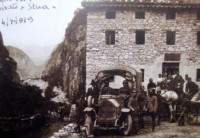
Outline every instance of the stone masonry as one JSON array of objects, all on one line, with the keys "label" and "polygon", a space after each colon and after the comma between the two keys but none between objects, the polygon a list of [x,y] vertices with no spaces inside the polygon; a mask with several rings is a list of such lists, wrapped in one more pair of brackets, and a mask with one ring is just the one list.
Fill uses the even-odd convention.
[{"label": "stone masonry", "polygon": [[[118,6],[117,8],[111,6],[109,7],[98,7],[97,4],[95,8],[86,5],[87,11],[87,20],[86,43],[87,41],[86,50],[86,85],[88,86],[90,82],[94,78],[98,71],[105,67],[111,66],[125,66],[134,68],[136,67],[144,70],[144,75],[145,85],[150,77],[156,79],[158,74],[162,72],[162,65],[164,61],[164,57],[166,53],[179,53],[181,57],[179,65],[180,74],[184,77],[185,73],[191,76],[193,81],[197,81],[196,80],[197,69],[200,69],[200,47],[197,43],[197,31],[200,31],[200,20],[197,20],[197,8],[191,8],[187,7],[183,9],[180,6],[179,8],[173,7],[169,9],[167,6],[162,7],[161,3],[161,7],[156,8],[146,7],[127,8]],[[105,30],[115,30],[115,45],[107,45],[105,42]],[[145,44],[136,44],[135,36],[136,30],[145,30]],[[166,45],[166,31],[175,31],[176,33],[175,41],[175,45]],[[176,18],[173,20],[166,20],[166,11],[172,9],[176,10]],[[116,15],[115,19],[106,19],[105,16],[107,9],[112,9],[112,8],[116,11]],[[135,19],[135,12],[139,10],[145,11],[145,19]],[[140,5],[145,5],[145,3],[141,3]],[[85,1],[86,4],[90,2]],[[95,2],[92,4],[95,5]]]}]

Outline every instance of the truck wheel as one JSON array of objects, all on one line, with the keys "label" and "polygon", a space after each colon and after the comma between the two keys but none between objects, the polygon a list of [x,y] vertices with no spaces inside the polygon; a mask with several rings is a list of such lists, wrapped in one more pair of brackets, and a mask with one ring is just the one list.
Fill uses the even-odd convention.
[{"label": "truck wheel", "polygon": [[86,114],[85,121],[85,127],[86,135],[88,136],[92,135],[93,129],[93,125],[91,116],[90,116]]},{"label": "truck wheel", "polygon": [[131,134],[132,130],[132,118],[130,114],[129,115],[128,114],[124,120],[123,125],[124,125],[123,134],[124,135],[126,136]]}]

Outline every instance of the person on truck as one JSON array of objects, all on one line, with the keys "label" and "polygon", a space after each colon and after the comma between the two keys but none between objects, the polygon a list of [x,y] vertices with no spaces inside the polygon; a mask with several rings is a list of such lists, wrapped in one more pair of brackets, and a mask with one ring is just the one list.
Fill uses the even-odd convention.
[{"label": "person on truck", "polygon": [[105,85],[102,89],[101,91],[101,95],[112,95],[113,92],[111,91],[113,91],[111,87],[109,87],[109,81],[105,81]]},{"label": "person on truck", "polygon": [[119,90],[121,95],[124,95],[129,96],[131,93],[131,89],[129,88],[127,80],[124,80],[123,83],[123,88],[122,86]]}]

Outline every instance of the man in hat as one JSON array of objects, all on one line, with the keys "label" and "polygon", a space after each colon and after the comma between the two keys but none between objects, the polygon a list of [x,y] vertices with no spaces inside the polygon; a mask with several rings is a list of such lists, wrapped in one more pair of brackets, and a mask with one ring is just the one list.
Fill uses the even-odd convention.
[{"label": "man in hat", "polygon": [[139,132],[138,121],[138,116],[139,104],[138,100],[137,91],[135,90],[133,90],[132,96],[130,98],[128,102],[128,108],[132,109],[131,110],[131,114],[133,122],[133,127],[135,131],[135,134],[141,134],[140,130]]},{"label": "man in hat", "polygon": [[87,101],[88,99],[88,97],[91,96],[94,101],[94,103],[97,103],[98,97],[98,88],[95,81],[93,80],[92,79],[91,83],[90,83],[92,87],[88,88],[86,95]]},{"label": "man in hat", "polygon": [[148,93],[151,92],[155,93],[156,85],[153,81],[152,77],[151,79],[150,77],[149,82],[147,86]]}]

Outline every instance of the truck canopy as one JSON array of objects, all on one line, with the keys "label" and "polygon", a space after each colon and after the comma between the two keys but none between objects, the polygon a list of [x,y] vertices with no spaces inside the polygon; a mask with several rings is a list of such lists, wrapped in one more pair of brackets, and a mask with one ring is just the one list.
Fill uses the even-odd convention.
[{"label": "truck canopy", "polygon": [[124,77],[124,78],[130,82],[132,82],[136,83],[136,88],[139,92],[141,86],[142,78],[142,74],[141,70],[137,68],[133,68],[124,66],[109,66],[109,67],[101,69],[102,70],[99,70],[96,76],[96,80],[101,83],[106,81],[114,79],[114,76],[117,75]]}]

